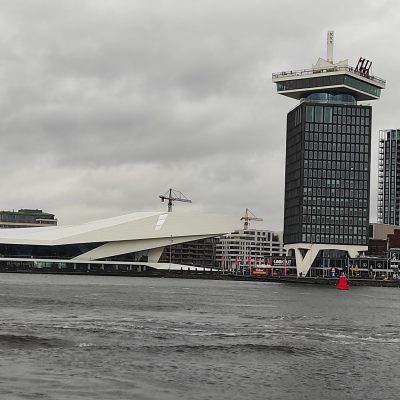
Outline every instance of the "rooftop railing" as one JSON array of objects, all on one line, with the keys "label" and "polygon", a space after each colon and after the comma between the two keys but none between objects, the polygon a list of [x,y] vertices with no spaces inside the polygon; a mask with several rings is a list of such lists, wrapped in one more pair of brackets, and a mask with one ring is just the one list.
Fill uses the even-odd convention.
[{"label": "rooftop railing", "polygon": [[372,81],[375,82],[381,86],[385,87],[386,83],[386,80],[372,75],[364,74],[354,68],[350,66],[345,66],[341,65],[343,66],[322,67],[306,69],[290,71],[286,71],[272,74],[272,79],[286,78],[287,77],[303,76],[321,73],[341,72],[345,71],[346,72],[350,72],[354,74]]}]

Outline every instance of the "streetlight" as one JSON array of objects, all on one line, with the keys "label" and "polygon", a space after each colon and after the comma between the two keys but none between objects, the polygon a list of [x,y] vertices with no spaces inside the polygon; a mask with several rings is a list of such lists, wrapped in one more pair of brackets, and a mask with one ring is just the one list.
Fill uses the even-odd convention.
[{"label": "streetlight", "polygon": [[170,238],[171,242],[170,240],[170,252],[169,256],[170,254],[169,261],[169,269],[168,271],[170,272],[171,265],[172,255],[172,247],[173,239],[171,234]]}]

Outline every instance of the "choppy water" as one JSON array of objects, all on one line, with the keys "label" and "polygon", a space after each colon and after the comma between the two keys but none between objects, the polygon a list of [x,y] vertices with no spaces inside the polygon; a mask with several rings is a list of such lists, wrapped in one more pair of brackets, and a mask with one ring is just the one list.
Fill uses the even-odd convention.
[{"label": "choppy water", "polygon": [[0,399],[8,399],[222,399],[400,399],[400,289],[357,287],[347,291],[339,291],[330,287],[302,286],[266,283],[110,277],[27,275],[0,274]]}]

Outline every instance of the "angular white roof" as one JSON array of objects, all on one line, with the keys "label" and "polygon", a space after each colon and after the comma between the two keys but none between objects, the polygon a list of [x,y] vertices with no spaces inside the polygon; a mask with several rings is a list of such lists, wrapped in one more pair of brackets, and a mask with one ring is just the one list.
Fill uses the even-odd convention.
[{"label": "angular white roof", "polygon": [[198,236],[215,236],[231,232],[238,227],[240,218],[236,216],[185,211],[175,211],[170,213],[162,212],[139,212],[72,226],[54,226],[34,228],[22,228],[0,229],[0,243],[7,244],[46,245],[57,245],[81,243],[129,241],[168,238],[180,238]]}]

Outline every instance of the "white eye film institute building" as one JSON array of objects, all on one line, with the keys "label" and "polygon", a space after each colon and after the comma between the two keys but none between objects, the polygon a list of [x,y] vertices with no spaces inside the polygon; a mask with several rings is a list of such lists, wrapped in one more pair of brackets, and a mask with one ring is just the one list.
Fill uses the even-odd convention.
[{"label": "white eye film institute building", "polygon": [[107,271],[110,267],[129,271],[138,272],[167,269],[187,269],[191,267],[158,262],[164,249],[177,244],[218,236],[231,232],[237,227],[238,217],[225,215],[175,211],[170,213],[160,212],[140,212],[73,226],[54,226],[34,228],[0,229],[0,267],[6,267],[12,265],[18,265],[22,268],[51,268],[79,270],[83,268]]}]

